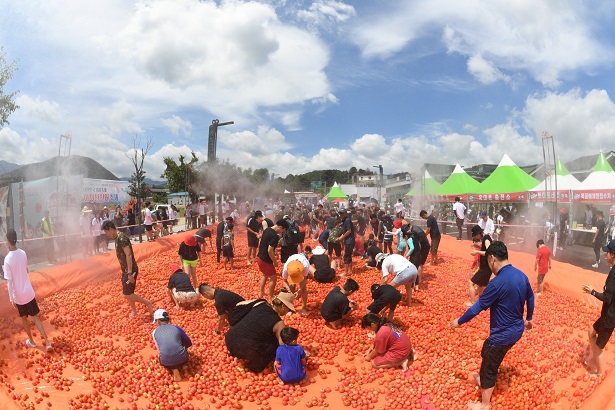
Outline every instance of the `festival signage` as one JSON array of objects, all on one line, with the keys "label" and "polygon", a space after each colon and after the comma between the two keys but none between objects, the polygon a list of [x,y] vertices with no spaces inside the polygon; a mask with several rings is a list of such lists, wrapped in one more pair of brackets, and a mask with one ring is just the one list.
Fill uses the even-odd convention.
[{"label": "festival signage", "polygon": [[529,191],[529,197],[530,201],[535,202],[555,201],[556,197],[559,202],[570,202],[571,197],[570,194],[570,190],[557,190],[559,191],[551,190],[545,191]]},{"label": "festival signage", "polygon": [[611,204],[615,203],[615,189],[605,189],[601,190],[573,190],[573,202],[578,203],[601,204]]},{"label": "festival signage", "polygon": [[6,185],[8,186],[0,188],[0,241],[6,240],[7,226],[7,214],[8,196],[10,185]]},{"label": "festival signage", "polygon": [[527,202],[528,198],[528,194],[527,190],[522,192],[503,193],[495,194],[469,194],[467,199],[471,202]]},{"label": "festival signage", "polygon": [[124,205],[129,201],[130,197],[127,191],[129,186],[129,182],[125,181],[101,180],[97,179],[83,178],[82,187],[82,193],[81,200],[82,204],[111,205]]}]

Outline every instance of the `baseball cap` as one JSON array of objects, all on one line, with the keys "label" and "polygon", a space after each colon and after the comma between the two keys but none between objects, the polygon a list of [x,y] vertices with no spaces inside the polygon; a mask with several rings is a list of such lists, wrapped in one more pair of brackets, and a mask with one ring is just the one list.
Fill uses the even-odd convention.
[{"label": "baseball cap", "polygon": [[338,213],[347,213],[347,210],[344,208],[340,208],[342,209],[339,209]]},{"label": "baseball cap", "polygon": [[480,217],[482,217],[487,216],[487,212],[485,211],[481,211],[480,213]]},{"label": "baseball cap", "polygon": [[258,210],[256,212],[255,210],[254,217],[263,217],[263,215],[262,211]]},{"label": "baseball cap", "polygon": [[298,260],[294,260],[289,262],[287,268],[288,276],[287,281],[288,279],[289,284],[297,284],[301,283],[304,279],[304,272],[305,270],[303,264]]},{"label": "baseball cap", "polygon": [[173,274],[177,272],[177,271],[181,271],[183,269],[177,264],[173,264],[171,268],[171,272],[169,273]]},{"label": "baseball cap", "polygon": [[154,313],[153,319],[153,323],[157,322],[155,321],[158,320],[168,320],[169,318],[169,316],[166,310],[164,309],[157,309]]},{"label": "baseball cap", "polygon": [[188,246],[196,246],[197,244],[197,243],[194,236],[187,236],[186,238],[185,236],[184,243]]},{"label": "baseball cap", "polygon": [[378,253],[375,258],[375,261],[378,263],[384,260],[389,255],[385,253]]},{"label": "baseball cap", "polygon": [[602,251],[604,252],[608,252],[615,253],[615,240],[610,240],[607,245],[602,247]]},{"label": "baseball cap", "polygon": [[204,238],[200,236],[195,234],[194,238],[197,243],[201,244],[205,243],[205,239]]},{"label": "baseball cap", "polygon": [[402,222],[400,219],[396,219],[393,223],[394,227],[398,229],[401,228],[403,223]]}]

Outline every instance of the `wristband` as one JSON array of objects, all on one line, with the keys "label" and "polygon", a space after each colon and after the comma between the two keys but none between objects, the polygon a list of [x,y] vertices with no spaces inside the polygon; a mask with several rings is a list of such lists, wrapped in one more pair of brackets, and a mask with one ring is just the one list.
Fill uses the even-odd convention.
[{"label": "wristband", "polygon": [[592,296],[595,296],[596,291],[593,289],[592,290],[590,293]]}]

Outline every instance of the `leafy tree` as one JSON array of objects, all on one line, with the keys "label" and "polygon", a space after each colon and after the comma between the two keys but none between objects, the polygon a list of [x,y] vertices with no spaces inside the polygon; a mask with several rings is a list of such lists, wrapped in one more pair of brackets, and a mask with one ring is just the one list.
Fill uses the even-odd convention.
[{"label": "leafy tree", "polygon": [[183,154],[179,156],[179,163],[178,165],[172,157],[165,157],[163,161],[166,167],[161,177],[167,179],[168,185],[167,185],[170,192],[181,192],[187,190],[190,192],[188,185],[192,182],[187,179],[192,179],[193,175],[190,175],[192,169],[191,165],[197,163],[198,159],[195,153],[191,151],[191,158],[189,162],[185,162],[186,158]]},{"label": "leafy tree", "polygon": [[[138,225],[141,225],[141,203],[147,194],[147,187],[144,181],[146,172],[143,170],[144,160],[147,154],[153,148],[153,141],[148,137],[146,141],[145,148],[140,147],[141,141],[139,137],[135,136],[133,139],[133,148],[127,156],[133,164],[135,170],[134,171],[129,180],[129,184],[128,191],[129,195],[137,199],[137,212],[136,216]],[[139,231],[139,238],[142,243],[142,236],[140,228]]]},{"label": "leafy tree", "polygon": [[19,106],[14,103],[13,99],[17,92],[17,91],[7,94],[4,93],[3,89],[7,82],[11,79],[16,68],[16,62],[14,61],[8,65],[6,62],[6,54],[3,48],[0,48],[0,129],[5,125],[9,125],[8,119],[9,115],[15,111]]}]

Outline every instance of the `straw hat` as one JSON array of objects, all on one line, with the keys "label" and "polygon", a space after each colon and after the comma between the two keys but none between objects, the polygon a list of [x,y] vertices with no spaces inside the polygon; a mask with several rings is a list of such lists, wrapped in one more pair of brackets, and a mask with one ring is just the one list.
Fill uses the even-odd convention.
[{"label": "straw hat", "polygon": [[89,213],[93,211],[88,207],[88,206],[84,206],[82,209],[82,213]]},{"label": "straw hat", "polygon": [[290,311],[295,312],[296,312],[295,308],[294,307],[294,296],[292,293],[286,292],[280,292],[275,298],[279,300],[285,305],[289,308]]}]

